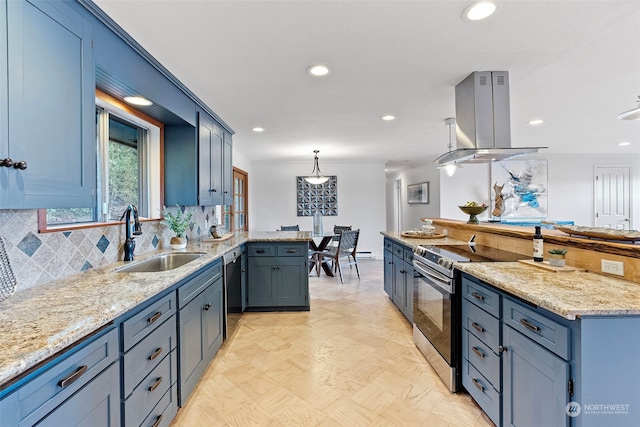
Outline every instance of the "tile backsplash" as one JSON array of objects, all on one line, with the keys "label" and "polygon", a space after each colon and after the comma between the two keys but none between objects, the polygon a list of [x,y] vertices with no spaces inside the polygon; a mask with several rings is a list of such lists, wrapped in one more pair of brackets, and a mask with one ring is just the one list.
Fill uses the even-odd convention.
[{"label": "tile backsplash", "polygon": [[[56,232],[38,233],[37,209],[31,210],[0,210],[0,235],[4,238],[10,263],[17,281],[16,291],[33,287],[96,267],[122,260],[123,256],[122,248],[125,238],[125,227],[122,223],[101,227]],[[143,234],[135,238],[135,254],[139,255],[169,246],[169,241],[173,234],[169,229],[158,221],[141,222]],[[208,230],[205,225],[217,224],[216,206],[197,206],[182,208],[193,213],[193,227],[187,231],[187,237],[193,239],[208,235]]]}]

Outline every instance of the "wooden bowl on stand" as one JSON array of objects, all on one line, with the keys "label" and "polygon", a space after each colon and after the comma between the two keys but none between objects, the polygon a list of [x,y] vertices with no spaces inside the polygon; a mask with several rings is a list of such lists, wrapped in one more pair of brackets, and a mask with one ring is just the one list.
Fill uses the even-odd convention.
[{"label": "wooden bowl on stand", "polygon": [[479,224],[479,220],[478,220],[477,216],[487,210],[489,206],[458,206],[460,210],[466,214],[471,215],[467,223],[470,224]]}]

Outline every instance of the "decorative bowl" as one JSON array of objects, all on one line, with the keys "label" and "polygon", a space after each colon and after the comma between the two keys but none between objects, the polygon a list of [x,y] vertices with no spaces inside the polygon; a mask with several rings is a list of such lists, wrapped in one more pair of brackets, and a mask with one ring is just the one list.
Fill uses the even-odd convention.
[{"label": "decorative bowl", "polygon": [[488,206],[458,206],[460,210],[466,214],[471,215],[467,223],[470,224],[477,224],[479,223],[477,215],[482,213],[488,209]]}]

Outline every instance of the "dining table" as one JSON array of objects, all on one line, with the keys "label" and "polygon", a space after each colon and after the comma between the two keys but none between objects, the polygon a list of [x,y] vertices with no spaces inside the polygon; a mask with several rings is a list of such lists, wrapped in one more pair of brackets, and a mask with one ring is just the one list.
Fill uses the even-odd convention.
[{"label": "dining table", "polygon": [[[312,254],[310,259],[309,274],[315,267],[317,276],[320,277],[320,270],[323,269],[327,276],[335,277],[331,266],[327,262],[322,262],[320,254],[321,252],[325,251],[329,244],[337,235],[332,232],[327,232],[320,236],[311,236],[313,237],[309,242],[309,247]],[[318,245],[313,238],[317,237],[322,237]]]}]

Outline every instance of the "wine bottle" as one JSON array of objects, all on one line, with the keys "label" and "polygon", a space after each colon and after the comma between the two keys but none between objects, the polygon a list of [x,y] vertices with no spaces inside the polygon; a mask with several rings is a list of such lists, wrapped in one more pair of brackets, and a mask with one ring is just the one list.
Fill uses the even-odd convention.
[{"label": "wine bottle", "polygon": [[543,262],[543,237],[541,233],[540,226],[535,226],[535,230],[533,238],[533,257],[535,262]]}]

